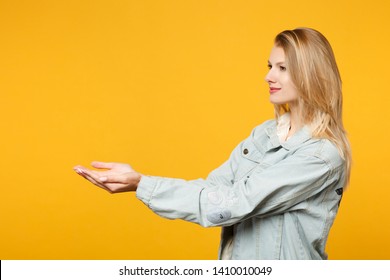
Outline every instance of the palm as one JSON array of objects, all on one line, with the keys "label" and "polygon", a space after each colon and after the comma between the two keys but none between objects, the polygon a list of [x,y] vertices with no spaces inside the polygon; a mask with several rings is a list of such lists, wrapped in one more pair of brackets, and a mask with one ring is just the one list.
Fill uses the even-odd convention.
[{"label": "palm", "polygon": [[115,163],[93,162],[92,165],[96,170],[91,170],[87,168],[80,166],[75,167],[76,172],[77,172],[86,179],[98,186],[103,188],[112,193],[118,192],[131,191],[135,191],[140,180],[141,175],[133,170],[130,165],[121,163]]}]

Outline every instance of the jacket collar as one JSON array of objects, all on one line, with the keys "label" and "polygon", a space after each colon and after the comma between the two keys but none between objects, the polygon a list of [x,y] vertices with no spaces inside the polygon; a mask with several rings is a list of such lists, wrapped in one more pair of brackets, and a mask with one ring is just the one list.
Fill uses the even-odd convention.
[{"label": "jacket collar", "polygon": [[312,137],[310,129],[308,126],[305,126],[298,131],[286,141],[282,143],[280,143],[279,138],[277,134],[277,124],[275,121],[270,127],[266,128],[265,132],[269,138],[271,147],[268,148],[271,149],[279,147],[281,147],[280,146],[288,150],[290,150],[294,148],[311,139]]}]

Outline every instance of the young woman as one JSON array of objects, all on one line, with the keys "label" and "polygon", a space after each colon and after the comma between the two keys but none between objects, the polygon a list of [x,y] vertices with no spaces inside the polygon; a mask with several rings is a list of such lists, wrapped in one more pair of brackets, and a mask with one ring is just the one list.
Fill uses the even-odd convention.
[{"label": "young woman", "polygon": [[112,193],[132,191],[154,212],[169,219],[181,219],[200,224],[205,227],[220,226],[222,230],[219,259],[326,259],[325,247],[328,235],[338,210],[343,191],[349,180],[351,158],[349,144],[342,122],[342,99],[341,80],[332,49],[326,38],[320,32],[307,28],[284,31],[277,35],[268,62],[269,71],[265,79],[269,85],[270,101],[275,107],[275,119],[267,121],[254,129],[249,137],[239,144],[225,163],[210,174],[208,178],[190,181],[141,175],[126,164],[93,162],[92,166],[106,171],[91,170],[77,165],[75,171],[94,184]]}]

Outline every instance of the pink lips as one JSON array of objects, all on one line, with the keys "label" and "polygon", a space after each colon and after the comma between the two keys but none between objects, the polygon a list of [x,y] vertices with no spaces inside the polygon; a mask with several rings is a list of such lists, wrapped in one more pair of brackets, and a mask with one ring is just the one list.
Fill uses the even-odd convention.
[{"label": "pink lips", "polygon": [[282,88],[278,88],[270,87],[269,91],[270,93],[271,94],[276,92],[280,90]]}]

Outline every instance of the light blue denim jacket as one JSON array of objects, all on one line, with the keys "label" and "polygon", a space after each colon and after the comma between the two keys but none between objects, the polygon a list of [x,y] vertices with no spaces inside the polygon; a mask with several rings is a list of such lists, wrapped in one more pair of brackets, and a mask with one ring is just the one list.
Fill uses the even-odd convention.
[{"label": "light blue denim jacket", "polygon": [[158,215],[170,219],[182,219],[208,227],[221,226],[222,228],[219,258],[228,240],[232,240],[230,259],[326,259],[325,247],[328,235],[335,218],[342,195],[345,178],[345,165],[335,146],[329,140],[312,138],[308,127],[304,127],[285,142],[281,144],[276,133],[276,120],[270,120],[255,128],[250,136],[236,147],[227,161],[211,173],[208,178],[189,181],[177,179],[143,176],[137,190],[137,197]]}]

